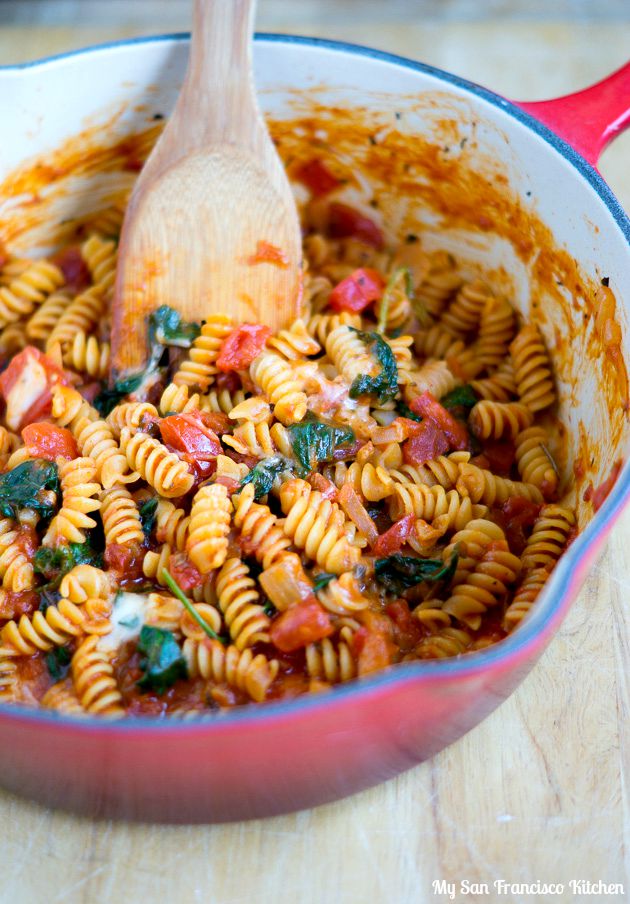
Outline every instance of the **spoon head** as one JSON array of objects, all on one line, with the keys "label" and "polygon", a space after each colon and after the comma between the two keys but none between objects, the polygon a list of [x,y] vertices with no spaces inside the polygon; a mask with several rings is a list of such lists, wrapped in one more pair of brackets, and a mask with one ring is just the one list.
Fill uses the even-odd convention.
[{"label": "spoon head", "polygon": [[226,314],[238,322],[261,322],[276,330],[288,325],[298,316],[301,294],[301,235],[295,207],[286,178],[274,181],[251,153],[232,146],[212,148],[187,156],[156,177],[140,178],[129,205],[119,247],[119,259],[113,306],[112,341],[112,372],[114,381],[142,370],[148,357],[147,320],[149,313],[166,304],[178,311],[184,320],[199,322],[214,314]]}]

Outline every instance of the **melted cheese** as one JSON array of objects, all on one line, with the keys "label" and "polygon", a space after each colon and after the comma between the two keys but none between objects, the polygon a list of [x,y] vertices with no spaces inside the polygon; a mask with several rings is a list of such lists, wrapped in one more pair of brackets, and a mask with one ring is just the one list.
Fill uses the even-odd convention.
[{"label": "melted cheese", "polygon": [[13,430],[17,430],[25,414],[38,399],[47,389],[48,383],[45,368],[33,357],[29,357],[28,361],[22,369],[15,383],[8,392],[6,399],[6,422],[8,427]]},{"label": "melted cheese", "polygon": [[114,652],[122,645],[138,637],[145,622],[149,603],[149,596],[145,594],[136,594],[121,591],[116,595],[111,618],[113,628],[110,633],[101,637],[99,644],[100,649],[107,652]]}]

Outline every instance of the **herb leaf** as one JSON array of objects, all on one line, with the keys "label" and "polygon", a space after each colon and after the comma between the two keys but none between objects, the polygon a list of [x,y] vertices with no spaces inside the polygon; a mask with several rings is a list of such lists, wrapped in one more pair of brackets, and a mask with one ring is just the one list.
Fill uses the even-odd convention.
[{"label": "herb leaf", "polygon": [[59,482],[57,465],[53,462],[41,459],[35,459],[31,461],[26,461],[7,472],[0,475],[0,514],[6,517],[16,517],[20,509],[31,508],[38,512],[44,519],[53,516],[55,509],[48,500],[42,499],[41,494],[43,490],[52,490],[59,494]]},{"label": "herb leaf", "polygon": [[90,542],[72,543],[55,548],[41,547],[36,551],[33,562],[35,571],[43,575],[47,580],[52,581],[59,579],[76,565],[81,564],[89,564],[98,567],[102,564],[102,556],[91,548]]},{"label": "herb leaf", "polygon": [[356,377],[351,386],[349,394],[351,398],[355,399],[362,395],[374,394],[381,403],[394,398],[398,391],[398,370],[394,354],[388,343],[376,332],[366,332],[350,327],[348,328],[357,333],[360,339],[368,345],[373,345],[376,357],[381,366],[381,372],[375,377],[364,375]]},{"label": "herb leaf", "polygon": [[118,403],[130,393],[138,389],[146,375],[146,371],[141,374],[137,374],[116,382],[112,388],[104,388],[94,400],[93,405],[103,417],[106,417]]},{"label": "herb leaf", "polygon": [[467,412],[478,403],[478,396],[470,385],[466,384],[454,389],[440,399],[440,404],[449,411],[453,409],[462,408],[467,409]]},{"label": "herb leaf", "polygon": [[390,277],[384,292],[380,305],[380,311],[377,329],[377,333],[384,333],[386,328],[388,310],[391,305],[401,295],[409,301],[421,325],[425,325],[427,318],[427,312],[422,303],[415,298],[412,275],[408,267],[400,267],[395,270]]},{"label": "herb leaf", "polygon": [[68,674],[72,657],[70,652],[67,647],[58,647],[53,649],[46,655],[45,659],[49,674],[56,682],[64,679]]},{"label": "herb leaf", "polygon": [[159,501],[157,496],[148,499],[140,506],[139,511],[140,518],[142,523],[142,527],[145,537],[149,537],[154,529],[156,518],[156,513]]},{"label": "herb leaf", "polygon": [[435,582],[440,581],[450,581],[455,573],[459,556],[455,549],[448,564],[438,559],[425,559],[395,554],[386,558],[377,559],[375,563],[375,575],[378,582],[389,592],[397,595],[423,581]]},{"label": "herb leaf", "polygon": [[180,678],[187,678],[187,671],[185,661],[181,650],[172,633],[162,629],[145,625],[141,630],[137,650],[145,656],[140,660],[140,667],[144,673],[143,677],[137,682],[137,686],[143,689],[153,690],[161,695]]},{"label": "herb leaf", "polygon": [[174,595],[180,600],[190,615],[199,625],[206,634],[213,639],[223,642],[222,638],[218,636],[214,630],[207,624],[186,596],[175,580],[167,569],[162,569],[162,579],[166,584]]},{"label": "herb leaf", "polygon": [[287,469],[287,465],[284,460],[278,457],[274,457],[258,462],[255,466],[242,480],[240,484],[241,488],[250,483],[253,483],[255,491],[255,500],[269,493],[273,485],[275,478],[283,471]]},{"label": "herb leaf", "polygon": [[198,323],[183,321],[179,313],[167,305],[163,305],[150,315],[149,322],[149,327],[152,338],[161,345],[170,345],[189,348],[200,333],[201,329]]},{"label": "herb leaf", "polygon": [[124,397],[138,389],[150,374],[157,370],[165,345],[175,345],[188,348],[200,332],[200,324],[183,322],[180,314],[168,306],[163,305],[150,315],[148,325],[148,347],[150,351],[149,359],[141,372],[117,381],[112,388],[105,388],[95,399],[93,404],[102,416],[107,416],[111,411]]},{"label": "herb leaf", "polygon": [[322,573],[317,575],[314,581],[313,590],[315,593],[325,588],[337,575],[330,573]]},{"label": "herb leaf", "polygon": [[355,443],[355,434],[351,428],[330,425],[311,417],[288,427],[293,450],[301,466],[307,471],[313,471],[319,462],[333,461],[333,454],[338,447]]}]

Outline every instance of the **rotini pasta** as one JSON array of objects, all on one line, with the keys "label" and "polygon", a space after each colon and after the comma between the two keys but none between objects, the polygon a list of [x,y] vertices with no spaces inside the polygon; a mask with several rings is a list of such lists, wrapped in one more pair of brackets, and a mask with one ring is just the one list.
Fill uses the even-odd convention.
[{"label": "rotini pasta", "polygon": [[285,533],[299,549],[303,549],[306,556],[314,561],[327,571],[338,575],[356,565],[360,557],[360,549],[349,542],[346,535],[346,518],[336,503],[332,503],[302,479],[290,479],[283,484],[280,491],[280,499],[283,511],[287,517],[284,524]]},{"label": "rotini pasta", "polygon": [[132,434],[128,427],[123,427],[120,437],[120,447],[134,473],[137,473],[163,497],[175,497],[183,495],[191,489],[194,479],[186,463],[175,454],[169,452],[162,443],[143,433]]},{"label": "rotini pasta", "polygon": [[173,381],[176,385],[194,386],[204,391],[210,386],[217,372],[216,362],[223,341],[233,329],[232,321],[227,316],[214,315],[202,326],[200,335],[195,339],[191,348],[188,359],[184,361],[174,376]]},{"label": "rotini pasta", "polygon": [[223,682],[243,692],[256,702],[263,702],[277,672],[279,666],[276,660],[269,660],[262,654],[254,655],[250,649],[240,651],[234,646],[224,647],[218,642],[205,639],[201,641],[187,639],[183,648],[189,674],[193,677],[200,674],[203,678],[219,683]]},{"label": "rotini pasta", "polygon": [[255,582],[249,575],[249,570],[240,558],[229,558],[222,566],[217,576],[216,587],[218,602],[233,642],[238,650],[242,650],[258,642],[268,642],[270,621],[259,601],[259,596]]},{"label": "rotini pasta", "polygon": [[423,235],[412,235],[398,248],[349,235],[331,235],[333,192],[304,203],[304,289],[299,318],[279,331],[217,314],[198,324],[185,324],[166,307],[154,312],[146,327],[154,346],[145,372],[113,374],[110,359],[111,308],[120,231],[129,182],[103,199],[95,213],[76,213],[59,233],[73,242],[54,261],[4,254],[0,270],[0,351],[2,358],[0,437],[0,703],[43,707],[64,716],[117,718],[148,714],[190,720],[217,710],[318,692],[402,662],[474,655],[506,636],[525,619],[577,528],[575,513],[562,496],[570,469],[562,457],[562,481],[550,449],[561,450],[547,409],[555,402],[552,368],[541,332],[534,323],[521,320],[498,271],[486,271],[443,250],[427,252]]},{"label": "rotini pasta", "polygon": [[187,553],[201,574],[206,574],[221,567],[227,556],[227,537],[230,527],[232,507],[226,487],[220,483],[200,488],[193,500],[186,544]]},{"label": "rotini pasta", "polygon": [[534,413],[550,406],[555,401],[555,392],[551,372],[551,367],[543,339],[537,327],[530,324],[521,329],[511,344],[510,349],[512,359],[517,390],[521,400]]},{"label": "rotini pasta", "polygon": [[485,400],[477,403],[470,412],[469,421],[472,432],[479,438],[486,439],[515,438],[522,431],[529,427],[533,421],[533,414],[527,406],[521,403],[513,402],[498,402]]},{"label": "rotini pasta", "polygon": [[274,414],[282,424],[288,425],[301,421],[305,416],[307,408],[307,398],[302,386],[302,382],[296,378],[296,374],[293,366],[277,353],[270,351],[265,351],[258,356],[250,366],[251,377],[255,384],[261,387],[263,392],[274,406]]},{"label": "rotini pasta", "polygon": [[84,457],[71,460],[59,460],[58,467],[63,500],[61,509],[52,521],[48,531],[43,540],[44,545],[56,545],[62,542],[75,543],[85,542],[86,530],[96,527],[97,522],[90,515],[100,509],[101,503],[97,497],[102,489],[97,479],[97,468],[92,458]]},{"label": "rotini pasta", "polygon": [[41,260],[32,263],[6,286],[0,286],[0,329],[30,315],[37,305],[41,305],[48,296],[61,287],[64,282],[64,277],[62,272],[57,266],[46,260]]},{"label": "rotini pasta", "polygon": [[100,511],[105,537],[106,545],[124,545],[142,544],[144,537],[142,525],[137,505],[128,489],[120,484],[102,492],[100,499]]},{"label": "rotini pasta", "polygon": [[52,414],[61,426],[68,427],[74,435],[80,452],[85,456],[93,459],[96,469],[96,477],[107,490],[116,483],[125,483],[134,482],[138,477],[138,473],[130,471],[127,460],[118,445],[108,424],[98,416],[98,412],[89,405],[76,390],[66,387],[57,387],[53,395]]}]

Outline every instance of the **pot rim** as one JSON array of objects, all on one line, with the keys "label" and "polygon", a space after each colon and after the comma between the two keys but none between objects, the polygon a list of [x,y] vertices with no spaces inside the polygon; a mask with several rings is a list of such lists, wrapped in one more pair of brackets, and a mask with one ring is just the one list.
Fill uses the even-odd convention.
[{"label": "pot rim", "polygon": [[[534,652],[546,642],[553,624],[579,591],[599,547],[630,500],[630,463],[629,459],[624,465],[613,488],[601,508],[560,559],[543,591],[544,599],[517,630],[493,646],[453,659],[403,662],[386,671],[335,687],[323,694],[307,694],[288,701],[273,701],[236,707],[219,716],[215,713],[184,720],[142,717],[116,722],[96,717],[74,718],[51,711],[30,709],[13,704],[0,704],[0,725],[3,720],[71,726],[82,733],[133,734],[149,731],[191,733],[237,729],[245,723],[268,722],[342,704],[356,695],[373,696],[393,685],[471,677],[485,673],[488,667],[500,666]],[[476,83],[438,68],[395,54],[344,41],[273,33],[256,33],[255,42],[319,47],[339,53],[367,57],[432,76],[478,97],[496,107],[535,133],[571,164],[592,187],[609,211],[630,248],[630,219],[599,172],[572,147],[544,124],[512,102]],[[77,57],[129,46],[162,43],[188,43],[191,34],[184,32],[117,40],[69,51],[32,61],[0,66],[0,74],[29,70]]]}]

